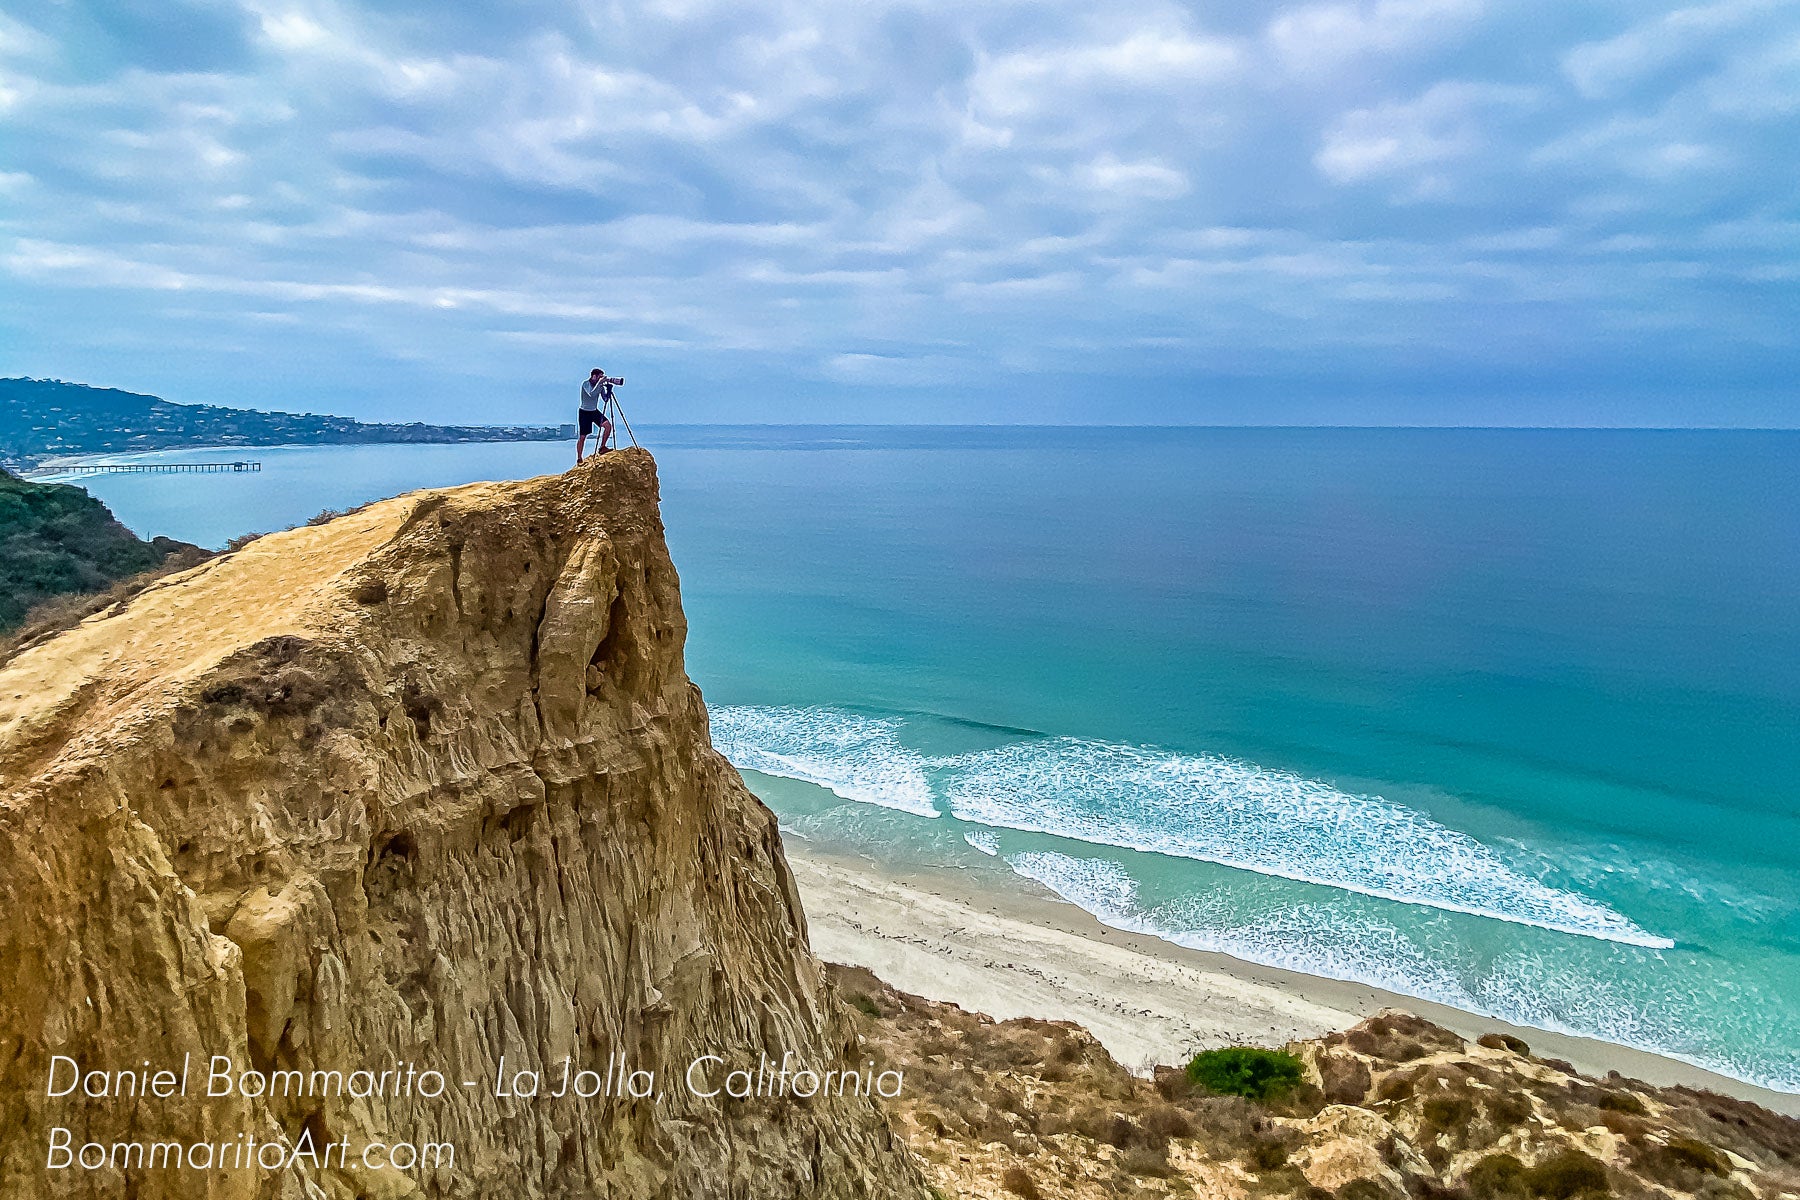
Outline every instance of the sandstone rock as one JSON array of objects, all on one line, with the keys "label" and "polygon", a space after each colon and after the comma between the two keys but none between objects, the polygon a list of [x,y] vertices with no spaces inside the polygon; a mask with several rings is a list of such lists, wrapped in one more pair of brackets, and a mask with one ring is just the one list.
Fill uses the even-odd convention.
[{"label": "sandstone rock", "polygon": [[1332,1104],[1296,1127],[1307,1139],[1290,1159],[1313,1186],[1333,1191],[1358,1178],[1378,1180],[1391,1186],[1397,1194],[1405,1194],[1403,1177],[1385,1160],[1381,1149],[1395,1137],[1395,1129],[1380,1116],[1363,1108]]},{"label": "sandstone rock", "polygon": [[[920,1196],[917,1166],[867,1098],[729,1100],[695,1095],[679,1084],[689,1061],[709,1052],[737,1064],[791,1052],[815,1066],[840,1066],[855,1040],[814,960],[773,818],[709,744],[702,699],[683,671],[684,618],[659,519],[654,468],[647,453],[626,449],[561,476],[399,497],[321,525],[274,534],[150,588],[127,605],[18,656],[0,672],[0,1193],[8,1197],[631,1197]],[[208,1056],[229,1055],[238,1069],[438,1068],[451,1083],[444,1097],[46,1097],[51,1055],[112,1072],[191,1059],[199,1088]],[[454,1166],[412,1171],[354,1163],[325,1170],[45,1170],[47,1137],[58,1125],[80,1142],[327,1140],[454,1142]],[[667,1087],[658,1100],[496,1097],[496,1070],[539,1069],[550,1087],[565,1056],[598,1070],[619,1055]]]}]

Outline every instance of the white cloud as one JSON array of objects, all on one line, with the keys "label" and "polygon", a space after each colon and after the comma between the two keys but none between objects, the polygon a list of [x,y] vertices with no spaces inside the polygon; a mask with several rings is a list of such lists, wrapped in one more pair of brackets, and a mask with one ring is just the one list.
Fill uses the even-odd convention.
[{"label": "white cloud", "polygon": [[1009,119],[1033,116],[1047,109],[1059,112],[1084,102],[1094,91],[1114,90],[1153,93],[1221,83],[1234,77],[1245,60],[1241,47],[1228,39],[1196,35],[1179,29],[1143,29],[1114,40],[1018,50],[991,57],[982,63],[968,84],[974,112],[985,122],[1003,123]]},{"label": "white cloud", "polygon": [[1529,228],[1514,229],[1464,239],[1463,246],[1476,253],[1504,253],[1539,252],[1553,249],[1564,243],[1567,232],[1557,227],[1538,226]]},{"label": "white cloud", "polygon": [[74,374],[130,324],[139,344],[219,345],[184,368],[233,397],[263,377],[233,356],[300,354],[345,395],[397,395],[394,371],[434,371],[434,394],[485,406],[493,379],[547,380],[597,339],[659,365],[673,393],[711,396],[747,355],[767,377],[809,386],[856,382],[856,395],[1062,362],[1073,347],[1106,378],[1333,359],[1329,370],[1379,370],[1399,328],[1418,363],[1492,352],[1531,340],[1533,361],[1608,352],[1612,313],[1661,306],[1688,329],[1741,329],[1790,347],[1764,291],[1800,258],[1780,215],[1791,211],[1800,28],[1793,5],[1643,3],[1574,13],[1547,0],[1333,0],[1276,7],[1269,19],[1154,0],[1128,8],[1065,0],[1030,6],[780,0],[773,4],[467,1],[422,22],[366,0],[242,0],[248,24],[175,65],[165,47],[120,45],[114,58],[87,52],[78,10],[99,0],[69,0],[0,26],[0,105],[11,95],[0,244],[0,336]]},{"label": "white cloud", "polygon": [[1360,3],[1316,3],[1284,11],[1270,22],[1264,34],[1277,60],[1297,72],[1327,71],[1345,62],[1373,55],[1386,56],[1410,52],[1455,36],[1472,25],[1485,11],[1483,0],[1366,0]]},{"label": "white cloud", "polygon": [[1661,119],[1615,118],[1556,139],[1537,150],[1532,157],[1534,163],[1556,165],[1585,173],[1621,173],[1649,181],[1720,171],[1729,165],[1729,155],[1719,147],[1689,139],[1682,130]]},{"label": "white cloud", "polygon": [[1048,185],[1068,192],[1085,193],[1106,204],[1172,200],[1188,193],[1191,185],[1186,173],[1158,159],[1122,160],[1108,153],[1066,168],[1040,167],[1033,173]]},{"label": "white cloud", "polygon": [[288,12],[263,14],[260,24],[262,34],[273,45],[283,50],[307,50],[319,48],[332,44],[335,40],[326,28],[302,13],[289,11]]},{"label": "white cloud", "polygon": [[35,59],[40,60],[54,56],[57,48],[53,39],[32,26],[0,11],[0,59],[25,60]]},{"label": "white cloud", "polygon": [[1698,90],[1713,111],[1730,116],[1755,120],[1777,120],[1800,115],[1800,29],[1790,35],[1736,57],[1723,69],[1698,85]]},{"label": "white cloud", "polygon": [[1354,184],[1385,177],[1406,176],[1436,184],[1442,183],[1429,169],[1472,155],[1484,146],[1483,118],[1496,110],[1515,109],[1532,103],[1536,96],[1527,88],[1446,80],[1431,87],[1416,99],[1347,112],[1327,130],[1313,162],[1321,173],[1337,184]]},{"label": "white cloud", "polygon": [[1563,69],[1583,95],[1600,98],[1632,86],[1653,73],[1685,59],[1703,54],[1719,36],[1759,25],[1758,18],[1778,8],[1784,0],[1724,0],[1720,3],[1682,8],[1660,14],[1612,38],[1584,43],[1573,48],[1563,57]]},{"label": "white cloud", "polygon": [[820,364],[821,373],[832,381],[845,384],[889,388],[919,388],[940,386],[955,379],[960,370],[966,371],[968,366],[956,359],[940,355],[887,355],[859,352],[848,352],[831,355]]}]

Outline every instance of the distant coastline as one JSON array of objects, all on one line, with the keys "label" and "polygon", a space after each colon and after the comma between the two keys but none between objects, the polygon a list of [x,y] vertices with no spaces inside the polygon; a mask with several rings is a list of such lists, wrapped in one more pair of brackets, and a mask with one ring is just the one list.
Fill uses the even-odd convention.
[{"label": "distant coastline", "polygon": [[232,461],[255,457],[249,452],[312,449],[335,446],[378,445],[459,445],[571,440],[575,437],[575,426],[541,427],[550,431],[551,436],[497,437],[403,441],[317,442],[294,441],[253,446],[209,443],[126,451],[99,451],[61,454],[40,460],[28,468],[12,466],[4,468],[23,478],[38,481],[69,482],[56,477],[74,468],[101,465],[161,461],[170,455],[197,456],[195,461]]},{"label": "distant coastline", "polygon": [[558,440],[575,436],[572,425],[446,425],[364,422],[340,416],[177,404],[154,396],[49,379],[0,378],[0,466],[20,474],[104,456],[175,450],[213,450],[238,454],[247,449],[287,446],[382,444],[450,444]]}]

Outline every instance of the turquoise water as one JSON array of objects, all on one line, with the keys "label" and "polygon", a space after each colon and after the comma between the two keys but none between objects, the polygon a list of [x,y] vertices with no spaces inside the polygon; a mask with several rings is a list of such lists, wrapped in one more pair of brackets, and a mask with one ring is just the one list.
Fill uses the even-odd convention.
[{"label": "turquoise water", "polygon": [[[1579,1032],[1677,1055],[1755,1082],[1800,1091],[1800,434],[1782,433],[1498,431],[667,428],[640,432],[660,457],[666,517],[690,618],[689,665],[714,710],[714,736],[798,835],[869,847],[884,856],[982,864],[1032,877],[1112,923],[1249,959],[1381,985],[1533,1025]],[[210,543],[408,488],[561,469],[566,445],[273,449],[258,477],[105,477],[88,483],[132,528]]]}]

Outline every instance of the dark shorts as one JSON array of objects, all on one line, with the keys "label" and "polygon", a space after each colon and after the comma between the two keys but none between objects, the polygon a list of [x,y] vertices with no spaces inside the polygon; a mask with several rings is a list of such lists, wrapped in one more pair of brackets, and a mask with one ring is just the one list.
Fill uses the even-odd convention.
[{"label": "dark shorts", "polygon": [[608,423],[601,411],[581,409],[578,411],[579,425],[579,434],[584,436],[596,428]]}]

